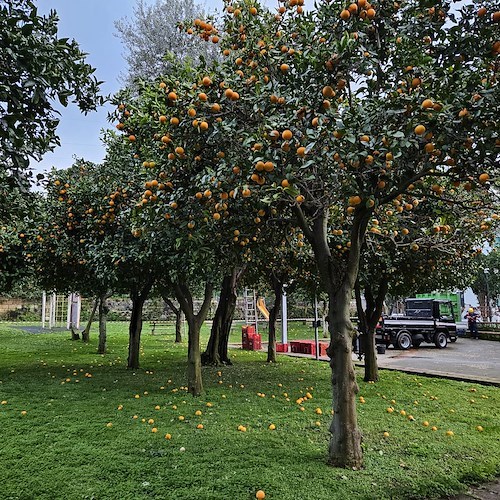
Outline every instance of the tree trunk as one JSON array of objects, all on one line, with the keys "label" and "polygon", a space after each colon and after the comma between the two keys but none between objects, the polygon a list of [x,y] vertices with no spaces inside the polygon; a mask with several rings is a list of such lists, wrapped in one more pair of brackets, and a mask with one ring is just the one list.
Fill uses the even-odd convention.
[{"label": "tree trunk", "polygon": [[187,285],[183,282],[175,284],[175,293],[188,324],[188,364],[187,368],[188,388],[188,392],[195,396],[199,396],[203,391],[201,364],[200,331],[202,325],[205,320],[209,310],[213,289],[212,285],[208,283],[205,286],[204,300],[199,312],[195,315],[192,295]]},{"label": "tree trunk", "polygon": [[477,294],[479,305],[480,312],[482,319],[487,321],[491,321],[491,318],[489,316],[488,297],[486,293],[487,292],[481,291]]},{"label": "tree trunk", "polygon": [[182,343],[182,333],[181,329],[182,323],[182,311],[180,307],[176,307],[174,303],[167,297],[164,296],[163,299],[164,301],[172,311],[175,316],[175,343]]},{"label": "tree trunk", "polygon": [[269,312],[268,345],[267,358],[267,362],[274,363],[276,362],[276,321],[281,309],[282,302],[283,284],[273,276],[271,278],[272,286],[274,293],[274,303]]},{"label": "tree trunk", "polygon": [[229,339],[230,335],[235,311],[236,307],[237,296],[236,292],[236,288],[232,288],[231,295],[226,308],[221,327],[221,330],[219,338],[219,350],[218,350],[220,362],[224,365],[232,365],[232,362],[228,354]]},{"label": "tree trunk", "polygon": [[341,467],[358,468],[362,466],[363,459],[361,445],[362,435],[357,423],[356,402],[355,397],[359,390],[356,380],[356,376],[352,359],[352,339],[355,333],[350,319],[349,310],[352,288],[345,285],[335,294],[330,292],[329,311],[329,323],[331,342],[327,352],[331,359],[333,404],[334,416],[330,427],[331,437],[329,448],[329,463],[334,466]]},{"label": "tree trunk", "polygon": [[364,311],[361,305],[361,300],[358,304],[358,293],[360,296],[359,285],[356,286],[356,291],[358,311],[358,315],[363,318],[364,348],[365,361],[364,364],[364,381],[367,382],[371,381],[375,382],[379,380],[377,356],[376,355],[376,344],[375,340],[376,326],[382,313],[383,305],[388,291],[389,281],[389,276],[382,274],[379,279],[379,283],[376,285],[377,293],[375,297],[371,286],[367,284],[365,287],[364,294],[366,303],[366,307]]},{"label": "tree trunk", "polygon": [[80,337],[79,333],[78,333],[72,323],[70,326],[71,336],[71,340],[79,340],[80,338]]},{"label": "tree trunk", "polygon": [[221,363],[219,352],[219,345],[221,340],[223,316],[226,305],[225,291],[227,287],[226,283],[228,280],[227,276],[223,278],[221,291],[219,300],[212,324],[210,336],[206,349],[201,356],[202,365],[210,365],[219,366]]},{"label": "tree trunk", "polygon": [[379,379],[378,364],[376,352],[375,327],[369,326],[368,330],[366,331],[365,348],[364,377],[364,381],[367,382],[371,381],[376,383]]},{"label": "tree trunk", "polygon": [[108,295],[103,295],[99,300],[99,333],[98,354],[106,354],[107,329],[107,316],[109,312],[109,308],[107,302]]},{"label": "tree trunk", "polygon": [[323,334],[323,338],[327,338],[329,337],[328,324],[328,301],[324,300],[323,302],[323,306],[321,311],[321,315]]},{"label": "tree trunk", "polygon": [[143,307],[153,283],[151,279],[143,288],[142,290],[132,292],[131,296],[132,302],[132,308],[131,317],[129,325],[129,341],[128,364],[128,368],[134,369],[138,369],[140,365],[139,356],[140,358],[140,338],[142,330],[142,319]]},{"label": "tree trunk", "polygon": [[358,320],[358,359],[361,359],[365,353],[367,340],[367,330],[368,332],[367,321],[365,311],[362,304],[361,289],[360,283],[358,279],[355,285],[355,295],[356,305]]},{"label": "tree trunk", "polygon": [[328,224],[329,214],[328,210],[316,215],[310,227],[301,208],[296,205],[295,210],[302,229],[313,248],[318,269],[329,298],[329,310],[328,314],[330,337],[330,344],[327,351],[330,358],[330,366],[332,371],[333,419],[330,428],[331,436],[328,461],[332,466],[350,468],[359,468],[363,465],[362,435],[357,423],[356,404],[356,395],[359,391],[352,359],[352,344],[355,331],[351,322],[349,308],[359,268],[361,247],[372,210],[359,205],[354,214],[351,231],[351,244],[346,262],[332,256],[328,243]]},{"label": "tree trunk", "polygon": [[209,341],[205,351],[202,355],[202,361],[203,365],[209,365],[232,364],[228,354],[228,350],[229,338],[237,300],[237,285],[243,273],[243,269],[233,268],[231,274],[224,277],[222,283],[220,296],[213,322]]},{"label": "tree trunk", "polygon": [[90,314],[89,319],[84,330],[82,332],[82,341],[85,342],[89,342],[90,336],[90,331],[93,320],[100,300],[99,297],[96,297]]}]

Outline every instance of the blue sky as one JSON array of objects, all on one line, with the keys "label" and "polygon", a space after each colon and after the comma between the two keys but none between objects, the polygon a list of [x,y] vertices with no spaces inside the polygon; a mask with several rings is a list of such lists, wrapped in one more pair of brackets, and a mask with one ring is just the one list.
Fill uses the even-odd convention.
[{"label": "blue sky", "polygon": [[[104,81],[101,92],[105,95],[116,92],[120,88],[119,77],[125,66],[121,41],[115,35],[114,21],[124,17],[131,18],[136,0],[38,0],[36,3],[41,14],[46,14],[55,9],[59,16],[59,37],[75,38],[84,52],[88,53],[87,60],[96,70],[97,80]],[[113,127],[107,121],[108,109],[103,108],[96,112],[85,115],[81,114],[76,106],[61,109],[61,120],[57,131],[62,144],[52,153],[47,153],[40,163],[32,162],[32,167],[37,171],[49,170],[53,167],[64,168],[72,165],[74,156],[97,162],[103,160],[104,152],[100,140],[100,129]],[[209,0],[197,2],[205,7],[205,11],[221,10],[223,4],[221,0]]]}]

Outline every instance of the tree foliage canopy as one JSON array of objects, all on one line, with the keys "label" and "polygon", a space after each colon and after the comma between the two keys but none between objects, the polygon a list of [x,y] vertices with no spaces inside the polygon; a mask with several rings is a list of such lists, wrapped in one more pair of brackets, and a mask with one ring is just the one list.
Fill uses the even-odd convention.
[{"label": "tree foliage canopy", "polygon": [[9,172],[22,180],[26,175],[26,170],[30,158],[39,160],[44,153],[53,149],[60,142],[55,132],[59,121],[55,107],[55,102],[66,107],[70,101],[75,102],[83,112],[94,110],[99,102],[99,83],[93,75],[95,69],[85,62],[85,55],[74,40],[58,37],[57,28],[58,19],[54,10],[47,16],[40,16],[34,3],[29,0],[0,0],[0,44],[2,48],[0,59],[0,168]]}]

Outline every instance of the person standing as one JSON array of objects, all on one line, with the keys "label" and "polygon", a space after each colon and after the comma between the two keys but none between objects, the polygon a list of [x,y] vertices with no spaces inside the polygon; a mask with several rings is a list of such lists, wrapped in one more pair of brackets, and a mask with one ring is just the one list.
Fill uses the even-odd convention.
[{"label": "person standing", "polygon": [[469,330],[472,338],[477,339],[478,339],[478,331],[477,322],[479,315],[475,312],[473,308],[472,307],[468,309],[468,311],[464,317],[464,319],[467,319],[468,325]]}]

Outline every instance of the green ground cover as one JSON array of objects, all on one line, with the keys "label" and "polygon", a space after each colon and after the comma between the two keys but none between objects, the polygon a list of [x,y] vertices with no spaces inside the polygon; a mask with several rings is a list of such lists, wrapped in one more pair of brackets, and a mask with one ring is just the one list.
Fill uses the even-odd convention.
[{"label": "green ground cover", "polygon": [[[381,383],[367,384],[360,379],[359,421],[364,435],[365,469],[358,471],[334,469],[325,464],[330,416],[330,371],[327,363],[281,356],[279,364],[267,365],[264,353],[233,351],[234,367],[203,368],[205,395],[195,399],[184,391],[186,344],[174,345],[172,336],[144,334],[140,370],[126,370],[127,344],[126,323],[109,324],[109,354],[97,356],[95,330],[89,345],[69,340],[68,333],[32,334],[0,325],[0,426],[1,430],[0,467],[1,498],[40,499],[252,499],[259,488],[265,490],[268,499],[337,499],[432,498],[462,490],[464,484],[489,479],[500,472],[500,388],[382,371]],[[309,392],[312,398],[296,403]]]}]

